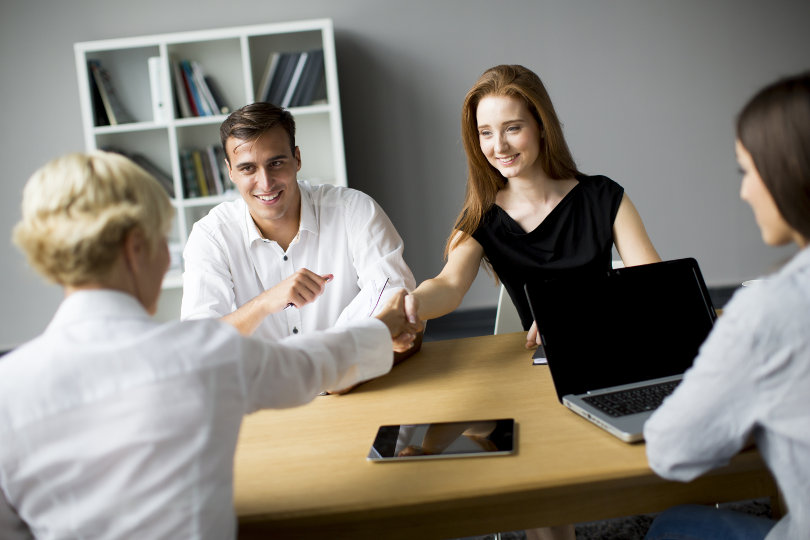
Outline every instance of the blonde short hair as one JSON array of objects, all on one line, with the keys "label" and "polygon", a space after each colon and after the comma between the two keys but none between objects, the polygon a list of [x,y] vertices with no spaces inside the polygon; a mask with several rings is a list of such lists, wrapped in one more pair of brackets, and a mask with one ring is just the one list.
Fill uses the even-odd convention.
[{"label": "blonde short hair", "polygon": [[174,210],[165,190],[150,174],[124,156],[108,152],[95,151],[84,154],[78,153],[65,155],[49,162],[33,174],[23,190],[22,219],[13,230],[13,241],[25,254],[30,264],[48,280],[64,286],[97,282],[108,274],[120,253],[126,235],[136,227],[142,231],[153,250],[170,230]]}]

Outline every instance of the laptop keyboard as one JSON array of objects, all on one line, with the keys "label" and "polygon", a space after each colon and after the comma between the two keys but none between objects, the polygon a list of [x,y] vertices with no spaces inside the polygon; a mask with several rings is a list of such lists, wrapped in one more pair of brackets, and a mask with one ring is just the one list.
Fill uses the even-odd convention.
[{"label": "laptop keyboard", "polygon": [[669,394],[673,391],[680,381],[673,381],[604,394],[584,397],[584,401],[611,416],[616,417],[639,413],[656,409]]}]

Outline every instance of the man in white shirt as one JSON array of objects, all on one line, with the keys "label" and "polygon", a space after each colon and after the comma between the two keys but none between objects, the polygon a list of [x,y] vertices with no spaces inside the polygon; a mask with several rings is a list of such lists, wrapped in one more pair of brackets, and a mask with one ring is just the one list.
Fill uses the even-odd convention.
[{"label": "man in white shirt", "polygon": [[182,319],[223,318],[247,335],[273,339],[320,330],[370,316],[396,291],[415,287],[414,277],[403,259],[403,242],[383,210],[368,196],[356,190],[329,185],[313,186],[296,178],[301,166],[301,151],[295,144],[295,122],[290,112],[268,103],[253,103],[233,112],[221,125],[220,134],[231,179],[241,195],[241,199],[220,204],[194,225],[184,251],[185,270],[183,280]]},{"label": "man in white shirt", "polygon": [[241,336],[233,327],[214,319],[160,324],[152,320],[169,260],[166,238],[173,215],[172,205],[159,183],[123,156],[98,152],[65,156],[46,165],[29,180],[23,197],[23,218],[15,229],[14,240],[40,274],[65,288],[65,298],[44,334],[0,358],[0,539],[37,538],[60,539],[234,539],[237,525],[233,509],[233,459],[242,416],[262,408],[285,408],[307,403],[322,389],[340,388],[386,373],[392,365],[392,336],[405,347],[418,327],[406,323],[402,291],[374,317],[368,317],[345,327],[272,342]]}]

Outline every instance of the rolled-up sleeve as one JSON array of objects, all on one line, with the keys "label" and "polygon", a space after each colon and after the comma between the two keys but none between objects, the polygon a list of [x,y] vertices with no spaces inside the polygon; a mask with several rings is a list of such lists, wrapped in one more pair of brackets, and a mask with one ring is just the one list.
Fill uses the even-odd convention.
[{"label": "rolled-up sleeve", "polygon": [[236,310],[233,277],[229,267],[225,248],[219,244],[219,240],[198,222],[193,227],[183,252],[184,263],[183,284],[183,292],[181,306],[181,320],[222,317]]},{"label": "rolled-up sleeve", "polygon": [[346,221],[350,247],[354,265],[358,276],[358,286],[361,290],[352,302],[344,309],[338,320],[338,325],[377,313],[392,295],[400,289],[413,290],[415,286],[415,280],[411,271],[404,259],[404,242],[387,215],[373,199],[359,192],[354,192],[349,204]]}]

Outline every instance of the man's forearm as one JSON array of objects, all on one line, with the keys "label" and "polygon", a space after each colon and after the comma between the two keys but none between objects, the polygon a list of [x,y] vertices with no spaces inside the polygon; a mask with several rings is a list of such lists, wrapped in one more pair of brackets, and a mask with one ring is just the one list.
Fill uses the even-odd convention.
[{"label": "man's forearm", "polygon": [[269,311],[266,309],[261,294],[229,314],[221,317],[221,320],[235,327],[242,335],[247,336],[252,335],[267,315],[269,315]]}]

